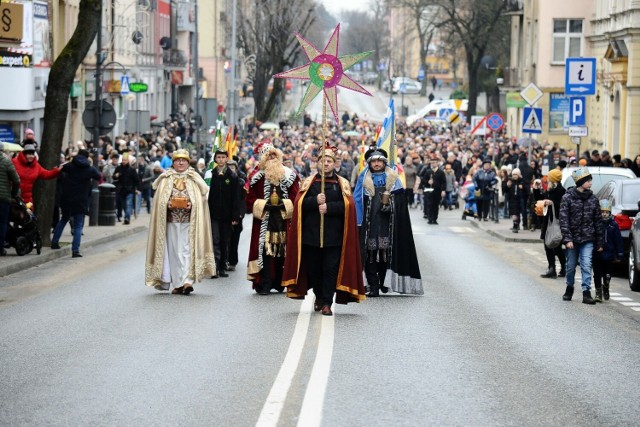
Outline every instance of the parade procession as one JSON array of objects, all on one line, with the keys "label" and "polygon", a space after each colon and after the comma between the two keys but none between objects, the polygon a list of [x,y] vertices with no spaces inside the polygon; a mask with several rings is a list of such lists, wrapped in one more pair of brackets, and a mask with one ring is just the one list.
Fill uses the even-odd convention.
[{"label": "parade procession", "polygon": [[637,426],[640,410],[634,395],[640,380],[640,183],[640,109],[635,10],[634,1],[572,0],[552,5],[540,0],[433,0],[427,1],[339,0],[110,0],[0,2],[0,203],[0,425],[211,426]]}]

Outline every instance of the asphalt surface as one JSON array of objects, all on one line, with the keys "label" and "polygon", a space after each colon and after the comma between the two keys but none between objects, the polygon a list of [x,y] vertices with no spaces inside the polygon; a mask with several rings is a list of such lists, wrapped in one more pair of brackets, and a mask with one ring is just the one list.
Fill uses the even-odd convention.
[{"label": "asphalt surface", "polygon": [[[594,306],[581,305],[579,295],[571,302],[562,302],[563,280],[544,280],[537,275],[545,269],[542,245],[503,241],[459,219],[459,211],[441,213],[438,226],[427,225],[417,210],[412,211],[414,231],[425,287],[425,296],[390,295],[334,309],[335,332],[325,395],[313,404],[321,409],[315,425],[331,426],[498,425],[636,425],[640,415],[635,394],[640,380],[636,362],[640,351],[640,313],[632,309],[640,296],[629,291],[623,279],[615,279],[611,290],[617,300]],[[0,292],[0,425],[204,425],[255,426],[292,341],[301,303],[276,294],[264,297],[253,293],[241,267],[227,279],[204,280],[189,297],[169,295],[143,286],[145,232],[89,248],[82,260],[64,258],[2,278]],[[277,426],[297,425],[319,354],[326,318],[312,312],[299,363],[281,410]],[[246,253],[249,226],[245,228],[241,253]]]}]

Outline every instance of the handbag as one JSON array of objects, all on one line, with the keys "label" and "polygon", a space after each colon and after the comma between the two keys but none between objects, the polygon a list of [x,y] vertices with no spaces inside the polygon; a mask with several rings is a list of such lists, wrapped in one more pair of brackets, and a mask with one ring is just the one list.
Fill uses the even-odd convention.
[{"label": "handbag", "polygon": [[554,217],[554,211],[553,206],[550,210],[550,215],[548,224],[545,235],[544,241],[545,245],[551,249],[558,247],[562,242],[562,235],[559,223]]}]

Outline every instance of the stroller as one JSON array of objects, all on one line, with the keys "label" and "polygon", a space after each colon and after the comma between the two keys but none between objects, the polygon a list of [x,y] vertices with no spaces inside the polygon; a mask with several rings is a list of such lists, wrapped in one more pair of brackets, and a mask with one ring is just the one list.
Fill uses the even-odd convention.
[{"label": "stroller", "polygon": [[29,253],[35,248],[38,255],[41,254],[42,244],[42,239],[38,229],[37,220],[35,216],[20,197],[17,197],[12,200],[9,221],[9,225],[6,236],[5,247],[15,247],[17,255],[23,256]]}]

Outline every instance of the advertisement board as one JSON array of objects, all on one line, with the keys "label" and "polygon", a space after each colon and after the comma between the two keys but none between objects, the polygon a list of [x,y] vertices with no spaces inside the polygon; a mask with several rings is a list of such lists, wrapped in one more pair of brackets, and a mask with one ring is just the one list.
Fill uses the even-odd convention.
[{"label": "advertisement board", "polygon": [[569,124],[570,96],[566,95],[563,93],[550,93],[549,116],[549,132],[564,132],[568,131]]}]

